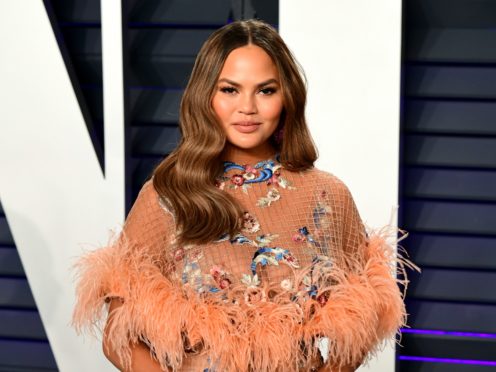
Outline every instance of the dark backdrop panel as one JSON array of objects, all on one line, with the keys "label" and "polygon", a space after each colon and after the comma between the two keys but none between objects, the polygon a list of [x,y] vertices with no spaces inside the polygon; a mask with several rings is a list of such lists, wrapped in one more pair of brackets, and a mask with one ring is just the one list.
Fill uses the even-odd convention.
[{"label": "dark backdrop panel", "polygon": [[496,2],[489,0],[404,0],[403,5],[403,29],[402,146],[400,189],[400,225],[410,232],[410,237],[403,242],[413,259],[423,270],[421,275],[412,274],[407,303],[410,329],[405,331],[402,344],[398,349],[398,371],[479,371],[496,369],[495,357],[496,353],[496,299],[493,287],[496,280],[496,50]]},{"label": "dark backdrop panel", "polygon": [[201,0],[141,1],[134,0],[127,4],[127,23],[126,36],[128,47],[126,51],[127,65],[125,80],[127,101],[126,146],[126,174],[128,189],[126,198],[129,209],[144,181],[149,177],[155,166],[177,146],[180,136],[178,128],[180,99],[187,83],[197,54],[201,46],[211,33],[241,15],[249,16],[248,12],[240,13],[240,9],[253,9],[256,17],[266,21],[277,27],[278,21],[278,1],[253,1],[249,4],[244,1],[218,0],[205,2]]}]

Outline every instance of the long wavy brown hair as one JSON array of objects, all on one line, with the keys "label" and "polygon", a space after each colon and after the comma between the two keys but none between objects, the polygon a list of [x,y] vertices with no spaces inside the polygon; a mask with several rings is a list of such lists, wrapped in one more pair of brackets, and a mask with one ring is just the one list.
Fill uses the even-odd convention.
[{"label": "long wavy brown hair", "polygon": [[283,131],[282,141],[271,140],[274,148],[280,155],[280,161],[284,168],[291,171],[299,171],[311,168],[317,158],[317,152],[308,130],[304,113],[306,102],[306,87],[303,71],[284,42],[275,29],[266,23],[258,20],[245,20],[231,23],[213,32],[203,45],[197,57],[180,105],[180,130],[182,137],[176,149],[156,167],[153,173],[153,184],[158,193],[174,212],[178,232],[177,239],[179,244],[200,244],[214,241],[227,232],[232,236],[241,229],[243,211],[233,197],[215,186],[215,180],[222,172],[222,156],[226,141],[226,136],[212,107],[212,100],[217,87],[217,81],[227,56],[235,49],[251,44],[261,47],[272,59],[278,70],[283,98],[283,110],[281,114],[279,126]]}]

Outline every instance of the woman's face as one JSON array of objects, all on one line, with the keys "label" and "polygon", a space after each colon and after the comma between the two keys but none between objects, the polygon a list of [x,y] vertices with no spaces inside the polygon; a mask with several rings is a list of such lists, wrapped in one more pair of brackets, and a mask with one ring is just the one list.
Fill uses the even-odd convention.
[{"label": "woman's face", "polygon": [[234,50],[229,54],[221,71],[212,103],[213,108],[226,134],[228,142],[237,148],[264,153],[270,151],[270,144],[269,139],[277,127],[283,107],[283,101],[278,71],[269,55],[260,47],[253,45],[248,45]]}]

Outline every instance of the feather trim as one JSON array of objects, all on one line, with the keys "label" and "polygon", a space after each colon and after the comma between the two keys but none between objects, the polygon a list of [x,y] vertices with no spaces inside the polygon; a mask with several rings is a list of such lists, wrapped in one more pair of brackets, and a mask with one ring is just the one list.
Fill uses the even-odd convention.
[{"label": "feather trim", "polygon": [[[146,341],[164,370],[168,367],[179,370],[188,349],[208,354],[218,370],[227,371],[295,371],[307,365],[319,353],[316,342],[321,337],[329,337],[328,364],[335,366],[359,364],[370,353],[392,338],[399,328],[405,325],[406,315],[402,294],[397,284],[406,285],[405,267],[417,268],[397,253],[392,245],[387,243],[387,233],[371,234],[363,248],[365,259],[352,262],[344,269],[334,266],[330,269],[321,270],[317,280],[320,286],[315,296],[301,295],[304,278],[311,270],[315,277],[315,267],[295,271],[294,287],[290,290],[284,290],[279,287],[257,287],[240,284],[226,292],[206,295],[201,295],[168,279],[157,264],[157,257],[144,255],[147,247],[137,247],[122,237],[107,247],[86,254],[75,266],[78,273],[77,302],[73,316],[73,323],[78,332],[102,330],[108,298],[120,297],[125,303],[114,311],[112,323],[107,329],[111,346],[118,354],[124,365],[129,367],[131,363],[130,342]],[[395,267],[401,273],[397,279],[394,274]]]}]

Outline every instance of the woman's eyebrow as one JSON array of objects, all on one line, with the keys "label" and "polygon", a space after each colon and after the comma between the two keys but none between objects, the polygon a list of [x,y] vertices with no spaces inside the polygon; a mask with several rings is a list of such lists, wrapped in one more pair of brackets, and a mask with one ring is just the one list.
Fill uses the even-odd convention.
[{"label": "woman's eyebrow", "polygon": [[[222,78],[218,80],[219,84],[221,82],[225,82],[236,87],[240,87],[241,85],[241,84],[226,78]],[[258,84],[257,85],[258,88],[274,83],[278,84],[278,82],[276,79],[272,78]]]}]

